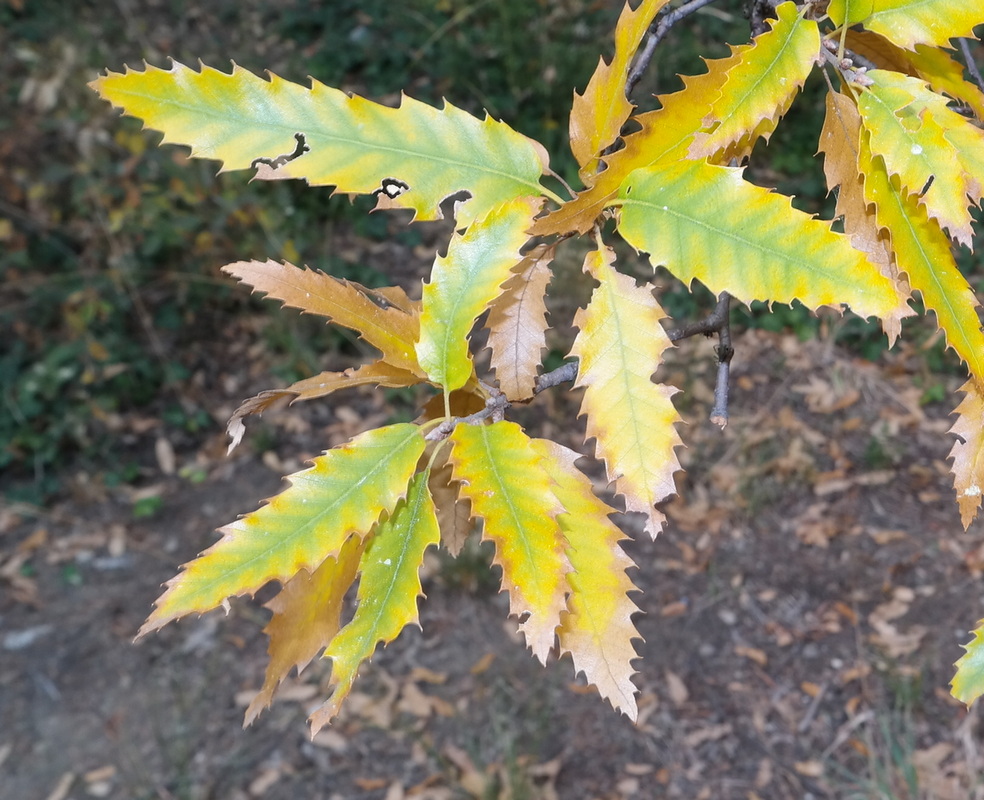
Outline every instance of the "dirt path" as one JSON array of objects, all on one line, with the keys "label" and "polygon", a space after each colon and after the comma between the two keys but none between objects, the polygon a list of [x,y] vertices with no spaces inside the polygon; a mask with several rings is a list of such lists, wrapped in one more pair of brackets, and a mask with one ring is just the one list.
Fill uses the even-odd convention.
[{"label": "dirt path", "polygon": [[[824,363],[824,348],[754,331],[742,336],[731,425],[723,435],[703,421],[704,342],[680,350],[668,374],[691,389],[683,499],[670,505],[671,527],[658,541],[629,543],[640,588],[640,720],[632,725],[574,679],[569,661],[541,668],[522,648],[478,557],[455,568],[435,558],[428,568],[421,631],[408,631],[366,669],[340,721],[311,743],[303,719],[322,696],[328,672],[317,664],[282,690],[283,699],[246,731],[239,730],[245,703],[261,682],[266,653],[260,602],[236,602],[231,613],[178,623],[134,646],[131,641],[164,580],[213,539],[208,532],[279,490],[278,463],[319,433],[336,442],[377,411],[360,406],[298,434],[288,433],[287,416],[270,421],[277,443],[262,459],[246,450],[229,461],[215,457],[202,484],[161,476],[162,505],[151,519],[132,521],[131,505],[114,498],[97,503],[66,502],[37,516],[5,509],[0,528],[0,784],[4,798],[551,798],[874,798],[879,775],[892,797],[981,798],[978,719],[947,699],[946,686],[965,631],[981,614],[984,537],[980,525],[961,533],[946,470],[947,420],[923,406],[899,355],[880,368],[838,353]],[[554,420],[573,409],[563,398],[553,401]]]}]

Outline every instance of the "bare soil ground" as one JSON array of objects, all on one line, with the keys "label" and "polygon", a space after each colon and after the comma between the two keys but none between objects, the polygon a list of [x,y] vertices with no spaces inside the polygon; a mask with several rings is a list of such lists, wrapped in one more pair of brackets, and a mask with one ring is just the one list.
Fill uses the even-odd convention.
[{"label": "bare soil ground", "polygon": [[[132,494],[68,500],[45,510],[7,507],[0,521],[0,796],[9,798],[650,798],[982,798],[979,716],[952,702],[945,689],[966,630],[981,615],[984,530],[961,531],[947,472],[946,410],[919,405],[917,354],[891,354],[877,366],[820,343],[801,343],[791,336],[751,331],[739,336],[731,425],[722,433],[707,422],[712,365],[709,341],[689,342],[677,350],[665,376],[688,390],[681,498],[670,504],[671,526],[659,539],[628,544],[638,569],[640,719],[634,724],[617,714],[574,677],[569,661],[542,667],[524,650],[478,555],[456,569],[437,557],[428,565],[420,631],[410,630],[372,660],[337,724],[310,741],[304,717],[322,698],[328,671],[318,663],[281,689],[281,699],[247,731],[239,729],[245,705],[261,683],[265,660],[262,599],[234,603],[230,614],[180,622],[134,645],[132,639],[165,580],[213,539],[209,531],[279,490],[279,475],[298,466],[297,457],[343,440],[391,411],[371,393],[273,416],[264,422],[275,445],[261,455],[246,448],[226,460],[221,432],[174,455],[157,439],[153,491],[163,499],[154,517],[134,521]],[[575,394],[561,391],[523,413],[540,432],[577,445]],[[206,471],[198,485],[178,476],[189,463]]]}]

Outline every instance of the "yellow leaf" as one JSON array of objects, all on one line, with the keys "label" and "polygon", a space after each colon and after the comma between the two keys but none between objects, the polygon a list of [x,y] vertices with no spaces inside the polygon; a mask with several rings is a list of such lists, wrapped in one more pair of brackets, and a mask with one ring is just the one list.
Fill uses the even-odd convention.
[{"label": "yellow leaf", "polygon": [[366,541],[357,537],[350,537],[343,546],[337,558],[328,558],[312,573],[302,570],[287,582],[278,594],[265,605],[274,613],[264,632],[269,638],[269,660],[263,686],[246,710],[244,727],[249,725],[271,702],[276,689],[293,667],[300,673],[339,631],[341,610],[346,593],[354,582]]},{"label": "yellow leaf", "polygon": [[440,535],[433,503],[427,487],[428,475],[426,471],[416,475],[410,483],[405,500],[399,504],[390,519],[379,524],[362,557],[356,610],[352,619],[330,642],[323,656],[332,660],[330,684],[333,690],[331,697],[310,716],[312,737],[337,714],[357,675],[360,665],[372,655],[379,642],[387,643],[395,639],[406,625],[418,623],[417,598],[423,594],[419,574],[425,550],[439,542]]},{"label": "yellow leaf", "polygon": [[543,459],[543,467],[556,483],[554,490],[566,511],[558,516],[558,521],[570,547],[567,551],[573,570],[568,576],[572,592],[558,632],[561,652],[571,654],[575,669],[581,672],[615,708],[635,720],[637,713],[631,661],[638,657],[631,640],[640,637],[630,617],[640,611],[627,595],[637,590],[625,572],[634,565],[617,543],[626,537],[608,517],[614,510],[596,497],[589,480],[574,466],[579,454],[551,441],[536,439],[532,444]]},{"label": "yellow leaf", "polygon": [[894,283],[851,246],[846,236],[831,231],[828,224],[792,208],[789,199],[742,180],[741,170],[698,162],[683,162],[636,170],[622,186],[619,232],[635,249],[648,252],[654,265],[664,265],[688,286],[696,278],[716,294],[726,291],[745,303],[756,299],[790,303],[796,298],[811,309],[847,303],[858,316],[896,317],[903,302]]},{"label": "yellow leaf", "polygon": [[703,124],[703,120],[727,79],[727,72],[741,58],[739,48],[728,57],[707,62],[708,72],[698,76],[683,77],[685,88],[677,93],[657,97],[662,105],[661,109],[637,115],[634,120],[642,129],[624,138],[624,146],[605,159],[607,168],[596,177],[591,187],[549,214],[537,220],[531,230],[536,236],[572,232],[584,233],[590,230],[599,216],[617,193],[626,176],[637,168],[687,157],[687,148]]},{"label": "yellow leaf", "polygon": [[637,287],[634,280],[612,269],[613,251],[590,251],[585,261],[585,270],[599,282],[587,307],[578,311],[573,324],[580,329],[570,352],[580,360],[576,385],[585,388],[580,413],[587,416],[587,438],[595,438],[597,457],[605,462],[608,478],[624,498],[627,510],[646,514],[645,528],[654,539],[666,518],[654,506],[675,491],[673,475],[680,467],[674,449],[682,444],[674,426],[680,419],[670,399],[676,389],[652,383],[651,377],[660,364],[663,351],[671,344],[659,321],[664,315],[649,287]]},{"label": "yellow leaf", "polygon": [[416,345],[417,359],[431,381],[450,392],[465,385],[474,372],[467,337],[476,320],[499,293],[501,285],[509,278],[511,269],[523,258],[519,251],[528,238],[527,230],[542,202],[540,198],[525,197],[514,200],[494,210],[486,218],[472,224],[463,234],[454,233],[446,256],[438,256],[433,265],[430,282],[424,284],[419,339]]},{"label": "yellow leaf", "polygon": [[879,226],[889,233],[897,268],[905,274],[912,289],[919,291],[927,308],[935,312],[939,326],[945,333],[947,342],[967,364],[972,374],[984,381],[984,336],[981,332],[976,296],[957,266],[948,239],[939,226],[913,198],[907,196],[888,174],[883,160],[872,156],[864,136],[861,141],[860,163],[865,175],[864,189],[867,200],[874,205]]},{"label": "yellow leaf", "polygon": [[581,168],[581,177],[589,182],[598,165],[597,155],[619,136],[621,128],[634,107],[625,96],[626,83],[632,60],[652,20],[668,0],[643,0],[634,11],[626,1],[616,26],[614,56],[610,65],[601,59],[582,96],[575,92],[570,119],[570,131],[571,149]]},{"label": "yellow leaf", "polygon": [[491,303],[486,327],[489,331],[488,346],[491,351],[491,367],[495,370],[500,389],[511,402],[530,399],[534,395],[535,382],[541,362],[542,351],[546,346],[546,289],[551,277],[550,264],[554,256],[556,246],[541,244],[532,249],[512,271],[512,276],[502,285],[502,293]]},{"label": "yellow leaf", "polygon": [[[816,21],[804,18],[793,2],[784,2],[775,9],[779,19],[772,22],[772,29],[755,38],[753,44],[735,49],[734,54],[739,58],[727,72],[727,79],[703,121],[704,131],[696,134],[689,150],[690,158],[711,157],[737,143],[750,134],[767,139],[814,67],[821,45],[819,28]],[[728,152],[726,156],[740,158],[748,154],[754,142],[745,140],[741,152]]]},{"label": "yellow leaf", "polygon": [[957,420],[949,432],[958,437],[949,455],[953,460],[952,469],[956,494],[962,522],[965,530],[976,516],[981,504],[984,487],[984,395],[977,380],[971,378],[960,390],[966,395],[956,409]]},{"label": "yellow leaf", "polygon": [[465,190],[471,196],[456,205],[457,222],[464,226],[515,197],[542,193],[538,178],[548,167],[543,147],[494,119],[479,120],[447,103],[440,110],[404,96],[398,109],[383,106],[313,81],[311,89],[270,74],[267,81],[234,64],[231,75],[204,66],[198,72],[174,61],[170,71],[149,66],[143,71],[110,72],[89,85],[105,99],[164,134],[164,142],[191,145],[193,156],[221,160],[224,170],[255,168],[260,179],[303,178],[313,185],[332,185],[343,194],[376,194],[379,207],[411,208],[420,219],[440,219],[440,205],[445,198]]},{"label": "yellow leaf", "polygon": [[312,572],[328,557],[336,557],[350,535],[364,536],[383,513],[391,511],[403,496],[426,443],[418,427],[411,424],[397,424],[364,433],[313,460],[312,468],[288,476],[291,486],[259,509],[222,528],[223,537],[167,583],[167,591],[157,600],[155,609],[138,634],[143,635],[178,617],[212,610],[229,597],[252,593],[273,579],[285,583],[301,569]]},{"label": "yellow leaf", "polygon": [[502,587],[510,596],[510,613],[521,619],[520,628],[535,656],[544,663],[555,641],[555,633],[566,605],[565,599],[569,586],[566,576],[571,567],[564,551],[566,542],[555,518],[562,510],[551,487],[552,482],[542,467],[542,459],[520,427],[513,422],[497,422],[490,425],[457,425],[450,438],[453,448],[449,459],[454,468],[453,478],[460,483],[460,494],[470,500],[474,515],[484,520],[484,539],[494,541],[496,548],[495,564],[502,568]]}]

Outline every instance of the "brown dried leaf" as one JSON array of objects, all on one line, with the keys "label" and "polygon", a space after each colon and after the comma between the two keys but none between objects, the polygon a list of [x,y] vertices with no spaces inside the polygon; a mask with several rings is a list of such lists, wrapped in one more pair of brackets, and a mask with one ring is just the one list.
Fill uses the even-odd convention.
[{"label": "brown dried leaf", "polygon": [[495,370],[500,388],[510,401],[526,400],[533,397],[536,377],[541,363],[542,350],[546,347],[546,289],[551,277],[550,266],[556,247],[548,245],[538,245],[512,270],[513,275],[503,284],[501,294],[491,305],[486,326],[489,331],[488,346],[492,352],[491,365]]}]

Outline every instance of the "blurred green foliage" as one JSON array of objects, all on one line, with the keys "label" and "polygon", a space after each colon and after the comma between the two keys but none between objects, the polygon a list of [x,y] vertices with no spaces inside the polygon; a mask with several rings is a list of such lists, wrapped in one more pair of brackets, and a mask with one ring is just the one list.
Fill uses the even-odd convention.
[{"label": "blurred green foliage", "polygon": [[[140,439],[127,420],[135,410],[188,437],[219,425],[206,412],[204,399],[219,379],[210,347],[229,353],[230,343],[259,335],[266,354],[262,372],[285,384],[325,368],[324,353],[354,348],[353,340],[311,319],[250,298],[217,270],[238,259],[287,259],[372,285],[394,282],[392,259],[372,262],[373,244],[395,239],[408,249],[423,243],[419,225],[408,229],[389,215],[368,215],[371,198],[329,200],[330,190],[288,182],[249,182],[245,172],[216,175],[215,163],[188,160],[184,148],[156,147],[160,137],[109,110],[84,85],[104,69],[178,60],[224,67],[231,59],[256,72],[266,68],[294,81],[308,75],[387,103],[398,103],[400,90],[434,104],[446,99],[479,115],[485,111],[546,144],[555,170],[576,183],[576,169],[567,147],[567,120],[573,89],[583,90],[601,55],[609,59],[620,0],[335,0],[331,2],[220,0],[207,4],[181,0],[113,5],[38,0],[0,5],[0,58],[6,79],[0,85],[0,447],[1,493],[39,502],[56,489],[66,466],[89,468],[109,484],[124,474],[136,480],[148,449],[121,452]],[[824,204],[819,162],[814,158],[823,86],[814,82],[767,147],[757,153],[769,167],[759,178],[797,196],[802,207],[819,212]],[[726,42],[743,42],[748,29],[735,0],[679,26],[659,50],[636,96],[680,89],[678,75],[702,72],[700,58],[727,55]],[[770,314],[755,306],[735,311],[738,324],[791,326],[805,336],[814,334],[819,321],[801,308]],[[713,305],[713,299],[675,287],[664,298],[671,316],[689,319]],[[854,321],[840,331],[875,353],[881,340],[873,327]],[[255,375],[253,362],[222,366]],[[264,324],[250,323],[260,310]]]}]

